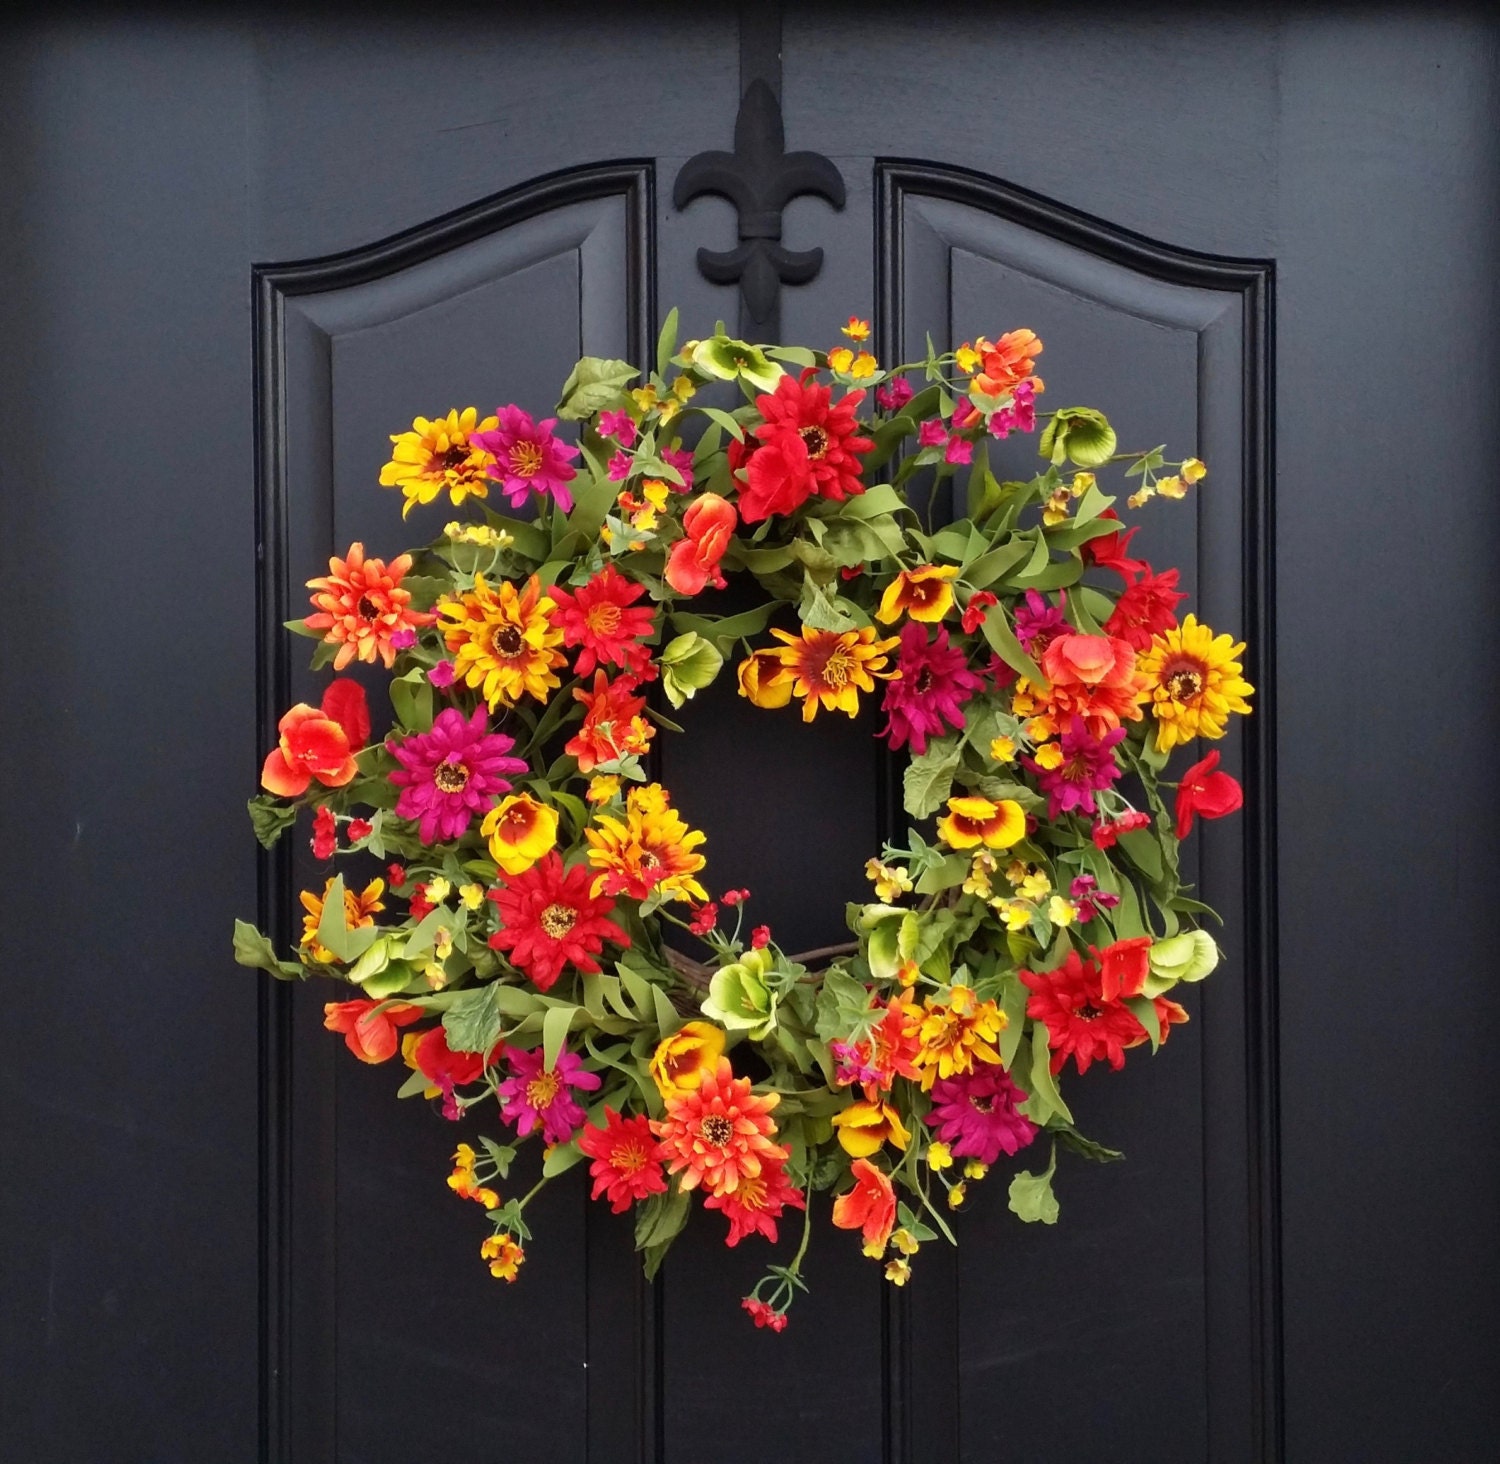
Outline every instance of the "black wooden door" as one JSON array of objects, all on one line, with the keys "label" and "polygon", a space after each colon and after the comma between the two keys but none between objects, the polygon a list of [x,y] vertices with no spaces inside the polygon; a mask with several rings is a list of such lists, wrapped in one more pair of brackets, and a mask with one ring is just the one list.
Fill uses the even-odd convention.
[{"label": "black wooden door", "polygon": [[[1490,1356],[1496,1342],[1492,889],[1496,392],[1495,30],[1453,15],[1118,15],[1082,8],[700,6],[288,21],[191,17],[32,19],[9,36],[3,298],[4,876],[2,1455],[23,1464],[63,1461],[749,1461],[1484,1461],[1500,1455]],[[819,1230],[813,1290],[782,1337],[751,1331],[735,1306],[760,1262],[691,1229],[653,1287],[638,1278],[627,1227],[588,1201],[578,1173],[546,1194],[523,1284],[492,1288],[442,1180],[452,1132],[321,1031],[322,991],[270,989],[228,961],[233,916],[288,920],[292,869],[258,865],[242,812],[274,714],[307,686],[275,630],[332,549],[403,542],[391,496],[371,491],[389,431],[455,402],[544,407],[576,354],[643,357],[660,312],[677,303],[692,334],[720,319],[826,346],[850,312],[875,315],[882,354],[1029,325],[1070,397],[1104,406],[1128,443],[1185,443],[1214,466],[1196,511],[1152,520],[1152,558],[1179,565],[1206,618],[1251,640],[1258,712],[1225,755],[1248,785],[1247,817],[1204,836],[1200,880],[1228,917],[1227,960],[1162,1058],[1076,1085],[1081,1122],[1129,1162],[1068,1174],[1057,1228],[1024,1227],[982,1191],[952,1256],[933,1253],[899,1294],[841,1233]],[[778,742],[721,686],[692,705],[691,736],[663,754],[677,802],[708,830],[716,885],[745,885],[792,949],[839,938],[839,913],[891,816],[869,726],[793,728]],[[777,141],[826,156],[839,182],[765,211],[676,185],[691,155],[734,146],[742,94],[762,83],[739,138],[750,178],[775,176]],[[746,302],[697,252],[765,254],[777,223],[800,280]]]}]

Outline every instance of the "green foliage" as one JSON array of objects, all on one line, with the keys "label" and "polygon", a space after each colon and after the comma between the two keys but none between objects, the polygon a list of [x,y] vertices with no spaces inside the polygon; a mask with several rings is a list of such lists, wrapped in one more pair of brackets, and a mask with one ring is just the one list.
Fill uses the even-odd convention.
[{"label": "green foliage", "polygon": [[1013,1177],[1009,1189],[1009,1207],[1023,1222],[1055,1224],[1059,1216],[1059,1208],[1051,1183],[1056,1167],[1056,1147],[1054,1144],[1047,1169],[1038,1175],[1023,1170]]}]

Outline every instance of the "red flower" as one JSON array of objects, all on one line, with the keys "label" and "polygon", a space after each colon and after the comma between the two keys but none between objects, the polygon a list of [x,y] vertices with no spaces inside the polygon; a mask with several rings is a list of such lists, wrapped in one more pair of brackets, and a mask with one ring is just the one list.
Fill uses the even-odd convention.
[{"label": "red flower", "polygon": [[1191,830],[1195,813],[1209,819],[1225,816],[1243,806],[1243,791],[1236,779],[1228,773],[1216,771],[1220,758],[1219,750],[1213,750],[1203,759],[1185,772],[1179,785],[1175,806],[1177,838],[1184,840]]},{"label": "red flower", "polygon": [[327,860],[332,858],[336,850],[337,841],[335,816],[327,806],[320,806],[315,810],[311,845],[314,857],[320,860]]},{"label": "red flower", "polygon": [[998,603],[998,597],[989,591],[979,590],[971,596],[962,612],[961,620],[962,628],[965,633],[972,634],[980,628],[988,608]]},{"label": "red flower", "polygon": [[325,1004],[325,1029],[345,1034],[346,1046],[362,1061],[373,1064],[384,1062],[395,1054],[397,1047],[397,1029],[419,1020],[425,1015],[423,1009],[408,1003],[394,1002],[385,1005],[383,1011],[375,1011],[382,1004],[369,998]]},{"label": "red flower", "polygon": [[1051,1049],[1050,1072],[1057,1074],[1071,1054],[1081,1075],[1095,1059],[1107,1057],[1113,1069],[1124,1065],[1124,1049],[1141,1041],[1145,1030],[1121,1000],[1105,1000],[1102,988],[1102,974],[1092,956],[1082,960],[1076,951],[1071,951],[1063,965],[1050,972],[1036,973],[1024,970],[1017,974],[1032,993],[1027,1003],[1027,1016],[1046,1021]]},{"label": "red flower", "polygon": [[574,593],[555,587],[548,592],[558,606],[552,622],[563,630],[565,646],[582,646],[575,667],[578,676],[589,676],[601,662],[610,662],[640,677],[649,665],[650,651],[639,642],[652,633],[654,612],[651,607],[634,605],[646,592],[646,586],[627,580],[611,563]]},{"label": "red flower", "polygon": [[314,778],[325,786],[342,786],[352,780],[357,770],[353,754],[365,745],[371,728],[364,688],[349,678],[334,679],[325,692],[320,710],[299,702],[279,720],[279,745],[265,758],[260,782],[268,791],[282,797],[297,797],[304,793]]},{"label": "red flower", "polygon": [[651,1134],[649,1120],[644,1116],[625,1118],[606,1104],[604,1129],[586,1124],[575,1135],[578,1149],[594,1160],[589,1171],[594,1181],[592,1199],[608,1198],[613,1213],[624,1213],[632,1203],[666,1191],[667,1185],[663,1174],[656,1141]]},{"label": "red flower", "polygon": [[743,1176],[734,1192],[709,1195],[704,1202],[705,1209],[719,1209],[725,1216],[730,1226],[725,1245],[733,1247],[748,1234],[758,1233],[774,1244],[778,1238],[777,1222],[786,1207],[805,1210],[805,1194],[788,1180],[783,1163],[765,1163],[757,1176]]},{"label": "red flower", "polygon": [[368,821],[357,818],[350,818],[347,831],[350,842],[358,842],[369,836],[373,831],[373,825]]},{"label": "red flower", "polygon": [[593,874],[585,863],[566,871],[555,849],[523,873],[510,878],[507,884],[487,892],[497,909],[502,927],[488,940],[492,948],[507,952],[511,960],[544,992],[555,983],[566,964],[586,973],[597,973],[600,968],[596,960],[606,939],[622,947],[630,947],[630,938],[611,918],[615,902],[608,896],[593,897],[589,892]]},{"label": "red flower", "polygon": [[[1150,567],[1146,562],[1125,557],[1130,541],[1139,530],[1138,526],[1087,541],[1079,547],[1084,559],[1100,567],[1114,570],[1128,581],[1136,575],[1149,571]],[[1098,517],[1118,520],[1118,515],[1111,509],[1105,509]]]},{"label": "red flower", "polygon": [[1147,572],[1123,591],[1112,613],[1102,628],[1105,635],[1117,637],[1126,641],[1139,653],[1149,649],[1154,636],[1177,627],[1176,606],[1187,594],[1176,589],[1179,573],[1175,568],[1158,575],[1148,567]]},{"label": "red flower", "polygon": [[692,502],[683,515],[683,526],[686,537],[672,546],[665,570],[665,578],[672,588],[685,595],[696,595],[710,582],[717,588],[725,588],[725,582],[720,565],[738,521],[737,511],[727,500],[717,494],[705,493]]},{"label": "red flower", "polygon": [[789,1322],[785,1312],[778,1311],[759,1299],[748,1296],[742,1299],[742,1307],[752,1318],[757,1328],[768,1328],[778,1333],[784,1331]]},{"label": "red flower", "polygon": [[487,1064],[492,1064],[498,1059],[504,1044],[498,1041],[488,1054],[452,1051],[447,1043],[445,1029],[440,1024],[418,1032],[409,1033],[401,1040],[402,1057],[413,1070],[421,1073],[435,1089],[446,1090],[476,1082],[480,1079]]},{"label": "red flower", "polygon": [[867,1159],[859,1158],[851,1166],[851,1174],[856,1183],[852,1189],[835,1199],[832,1214],[833,1224],[838,1228],[862,1230],[865,1254],[878,1257],[884,1250],[895,1223],[896,1201],[894,1189],[888,1176]]},{"label": "red flower", "polygon": [[718,908],[715,902],[709,901],[693,909],[692,919],[689,923],[689,930],[693,935],[705,936],[717,926]]},{"label": "red flower", "polygon": [[645,697],[633,695],[637,683],[626,675],[609,682],[604,671],[595,672],[593,691],[576,688],[572,696],[586,708],[585,718],[574,736],[565,743],[564,751],[577,759],[580,773],[589,774],[599,763],[612,761],[628,754],[645,753],[654,734],[654,727],[641,714],[646,706]]},{"label": "red flower", "polygon": [[405,866],[399,863],[390,863],[388,867],[389,885],[394,889],[404,887],[406,880],[406,871]]},{"label": "red flower", "polygon": [[758,925],[751,931],[751,944],[753,949],[762,949],[770,943],[771,933],[769,926],[765,925]]},{"label": "red flower", "polygon": [[751,455],[746,466],[748,484],[740,493],[741,516],[749,524],[779,513],[790,513],[814,493],[837,502],[863,492],[858,455],[870,451],[874,441],[858,435],[861,425],[853,414],[865,393],[853,391],[835,405],[831,403],[831,388],[810,381],[811,371],[799,379],[785,374],[774,392],[756,398],[764,423],[754,434],[762,445]]},{"label": "red flower", "polygon": [[1119,835],[1146,827],[1151,823],[1150,816],[1138,811],[1131,810],[1112,821],[1102,821],[1095,824],[1091,831],[1092,842],[1102,851],[1113,847]]},{"label": "red flower", "polygon": [[1149,972],[1149,953],[1152,943],[1151,936],[1141,936],[1118,941],[1105,948],[1102,953],[1090,951],[1098,957],[1100,968],[1100,987],[1103,998],[1108,1001],[1139,995]]}]

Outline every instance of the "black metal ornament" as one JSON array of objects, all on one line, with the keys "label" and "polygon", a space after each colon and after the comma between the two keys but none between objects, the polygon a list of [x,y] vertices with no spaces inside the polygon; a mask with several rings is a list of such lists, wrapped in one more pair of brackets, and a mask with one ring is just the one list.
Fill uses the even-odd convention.
[{"label": "black metal ornament", "polygon": [[792,198],[812,193],[841,210],[846,202],[845,182],[829,158],[810,150],[786,154],[780,103],[769,84],[757,77],[744,92],[736,120],[733,152],[705,151],[689,159],[678,173],[673,192],[674,206],[680,210],[699,195],[714,194],[730,199],[738,211],[738,246],[730,251],[697,250],[699,271],[714,284],[739,284],[749,322],[764,332],[776,319],[780,287],[784,284],[805,284],[817,275],[823,260],[823,249],[789,250],[781,244],[783,209]]}]

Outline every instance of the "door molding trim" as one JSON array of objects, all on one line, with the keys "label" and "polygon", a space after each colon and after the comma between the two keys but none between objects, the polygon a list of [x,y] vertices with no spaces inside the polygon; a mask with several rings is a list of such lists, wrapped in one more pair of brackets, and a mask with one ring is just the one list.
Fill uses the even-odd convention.
[{"label": "door molding trim", "polygon": [[[645,368],[655,332],[655,164],[633,159],[598,163],[541,176],[369,245],[318,258],[251,266],[256,534],[256,698],[257,746],[273,746],[278,718],[292,695],[291,645],[282,623],[294,614],[288,550],[289,515],[286,362],[288,299],[373,282],[568,205],[618,198],[626,204],[628,354]],[[333,1456],[320,1443],[321,1429],[297,1400],[294,1365],[293,1268],[292,989],[288,983],[265,981],[260,986],[258,1017],[259,1129],[259,1457],[266,1464]],[[295,904],[291,841],[283,840],[272,850],[260,852],[257,921],[279,947],[293,942]],[[620,1380],[646,1416],[660,1411],[651,1370],[643,1365],[638,1378]],[[654,1313],[640,1286],[641,1331],[649,1334]]]},{"label": "door molding trim", "polygon": [[[953,166],[912,159],[874,159],[876,316],[880,360],[901,360],[905,205],[909,197],[963,204],[1168,284],[1239,295],[1242,327],[1242,501],[1240,521],[1241,624],[1247,645],[1246,672],[1257,688],[1258,707],[1244,728],[1243,910],[1246,969],[1244,1010],[1249,1216],[1251,1458],[1273,1460],[1284,1455],[1279,1072],[1278,947],[1276,890],[1274,472],[1274,260],[1214,255],[1167,245],[989,175]],[[914,1438],[914,1415],[929,1413],[921,1399],[944,1396],[940,1380],[913,1376],[914,1354],[898,1344],[904,1327],[888,1324],[889,1459],[908,1459]],[[904,1293],[892,1303],[900,1310],[912,1305]]]}]

